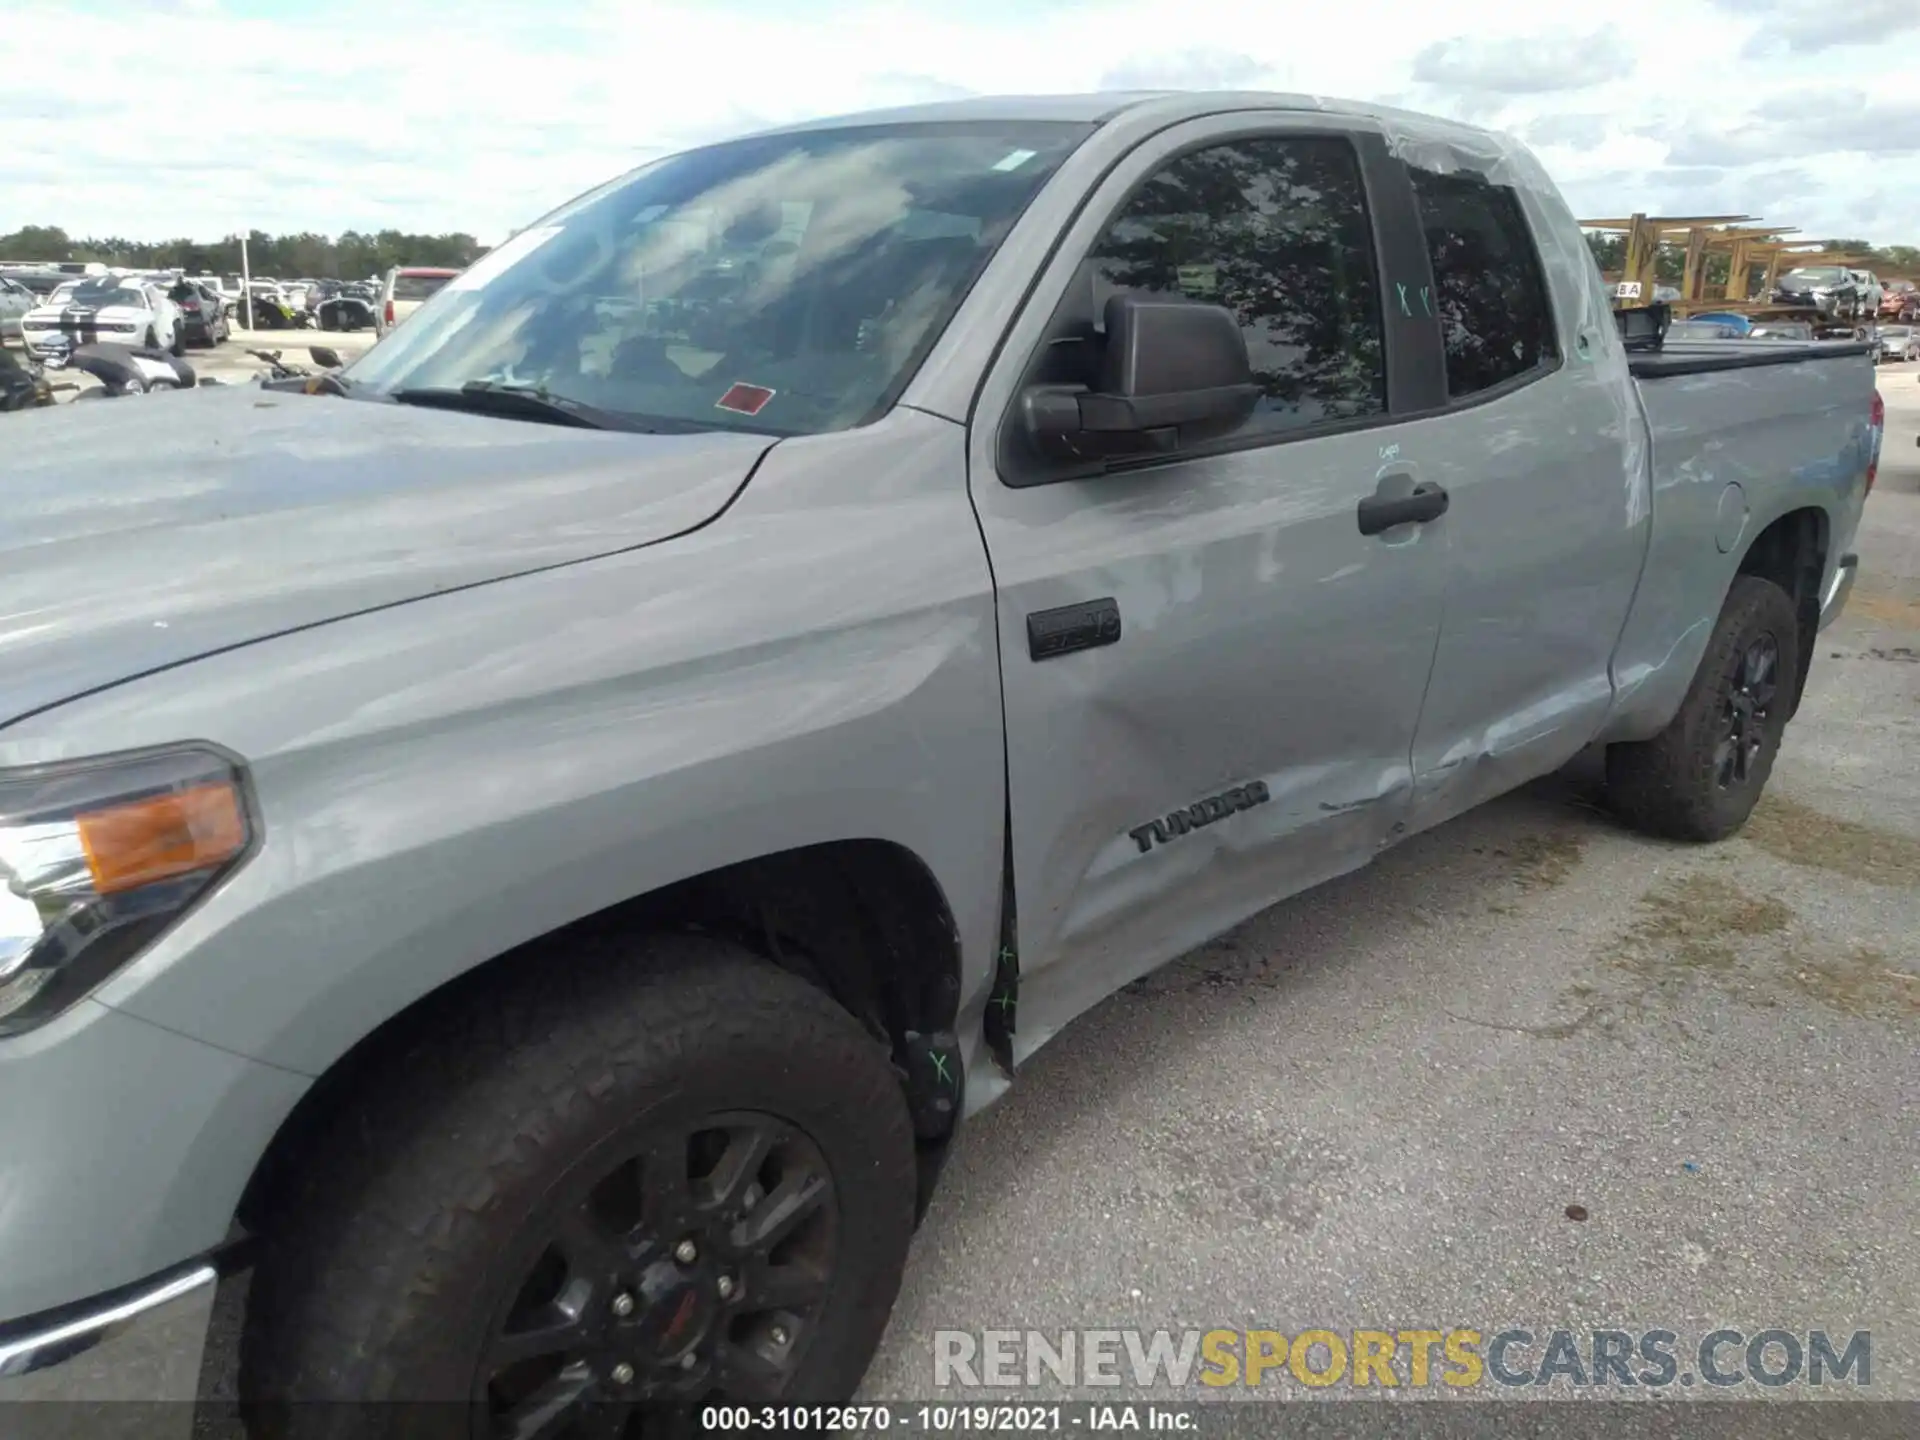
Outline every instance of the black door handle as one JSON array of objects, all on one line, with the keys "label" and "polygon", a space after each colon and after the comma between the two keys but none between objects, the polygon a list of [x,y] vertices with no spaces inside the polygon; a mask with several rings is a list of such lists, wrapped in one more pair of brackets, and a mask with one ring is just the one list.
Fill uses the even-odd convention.
[{"label": "black door handle", "polygon": [[1450,501],[1448,493],[1437,484],[1421,483],[1404,497],[1388,498],[1376,495],[1363,498],[1358,505],[1358,524],[1361,535],[1376,535],[1396,526],[1409,523],[1425,523],[1438,518],[1447,511]]}]

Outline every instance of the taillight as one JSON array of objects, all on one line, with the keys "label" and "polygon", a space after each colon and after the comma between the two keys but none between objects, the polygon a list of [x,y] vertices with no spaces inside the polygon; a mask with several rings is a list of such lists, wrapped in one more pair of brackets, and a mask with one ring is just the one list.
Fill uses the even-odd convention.
[{"label": "taillight", "polygon": [[1877,467],[1885,425],[1885,408],[1883,396],[1876,390],[1873,395],[1869,415],[1871,438],[1871,451],[1866,476],[1866,493],[1870,493],[1877,476]]},{"label": "taillight", "polygon": [[384,311],[384,323],[390,327],[394,325],[395,321],[394,305],[392,300],[388,299],[385,304]]}]

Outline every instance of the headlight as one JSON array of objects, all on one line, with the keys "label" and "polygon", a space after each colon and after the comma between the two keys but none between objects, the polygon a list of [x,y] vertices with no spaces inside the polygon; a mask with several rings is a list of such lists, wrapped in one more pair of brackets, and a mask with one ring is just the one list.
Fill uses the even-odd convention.
[{"label": "headlight", "polygon": [[243,771],[235,760],[209,747],[194,746],[0,773],[0,1037],[31,1029],[74,1004],[140,951],[251,852],[257,831]]}]

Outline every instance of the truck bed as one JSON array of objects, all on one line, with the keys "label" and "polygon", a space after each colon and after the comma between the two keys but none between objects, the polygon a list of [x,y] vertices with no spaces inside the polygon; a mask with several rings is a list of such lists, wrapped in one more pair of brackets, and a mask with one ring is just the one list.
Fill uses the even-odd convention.
[{"label": "truck bed", "polygon": [[[1642,739],[1671,714],[1704,646],[1717,608],[1749,543],[1778,516],[1782,503],[1822,507],[1832,520],[1824,545],[1827,575],[1850,548],[1864,501],[1864,477],[1872,446],[1870,411],[1875,388],[1872,346],[1859,342],[1722,341],[1688,342],[1628,356],[1650,429],[1652,452],[1643,477],[1653,523],[1643,581],[1618,652],[1615,675],[1622,692],[1622,734]],[[1675,646],[1675,616],[1700,617]]]},{"label": "truck bed", "polygon": [[1763,340],[1709,340],[1674,343],[1656,351],[1630,355],[1631,374],[1637,379],[1656,379],[1670,376],[1802,363],[1871,355],[1877,346],[1870,341],[1797,341]]}]

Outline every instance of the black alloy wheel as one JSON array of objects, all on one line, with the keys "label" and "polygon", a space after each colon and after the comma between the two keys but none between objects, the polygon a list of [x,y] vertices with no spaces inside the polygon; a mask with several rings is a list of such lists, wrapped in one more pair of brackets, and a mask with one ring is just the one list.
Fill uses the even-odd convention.
[{"label": "black alloy wheel", "polygon": [[1778,641],[1771,633],[1759,634],[1737,657],[1727,700],[1724,731],[1713,758],[1716,785],[1723,790],[1750,782],[1767,741],[1778,690]]},{"label": "black alloy wheel", "polygon": [[904,1269],[916,1211],[914,1128],[890,1048],[825,991],[722,938],[695,932],[633,933],[607,926],[476,976],[395,1023],[337,1083],[251,1202],[263,1228],[241,1337],[238,1387],[251,1434],[262,1440],[638,1440],[695,1432],[705,1403],[833,1404],[851,1401],[880,1340]]},{"label": "black alloy wheel", "polygon": [[1664,730],[1645,740],[1609,744],[1605,759],[1609,794],[1614,808],[1631,823],[1650,834],[1677,840],[1716,841],[1734,834],[1745,824],[1767,783],[1793,709],[1802,673],[1803,618],[1786,589],[1758,575],[1737,574],[1685,696]]},{"label": "black alloy wheel", "polygon": [[611,1147],[558,1190],[523,1278],[495,1315],[475,1380],[475,1437],[496,1440],[646,1436],[687,1425],[704,1403],[766,1403],[783,1394],[811,1339],[811,1327],[830,1289],[840,1243],[840,1213],[831,1173],[819,1147],[799,1129],[769,1113],[729,1111],[686,1125],[660,1126]]}]

